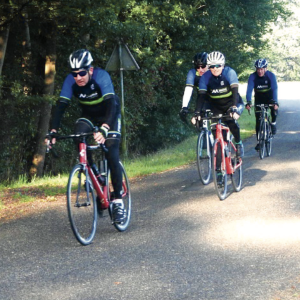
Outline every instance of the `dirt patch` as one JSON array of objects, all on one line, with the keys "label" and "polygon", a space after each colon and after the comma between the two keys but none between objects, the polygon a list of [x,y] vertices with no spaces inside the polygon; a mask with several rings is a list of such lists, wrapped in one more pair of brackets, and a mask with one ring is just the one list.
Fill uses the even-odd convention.
[{"label": "dirt patch", "polygon": [[2,205],[0,212],[0,222],[4,223],[7,222],[18,219],[18,218],[27,216],[34,213],[46,210],[52,207],[65,205],[66,201],[65,193],[53,196],[46,195],[45,191],[37,187],[24,187],[13,189],[9,188],[4,190],[0,192],[0,198]]}]

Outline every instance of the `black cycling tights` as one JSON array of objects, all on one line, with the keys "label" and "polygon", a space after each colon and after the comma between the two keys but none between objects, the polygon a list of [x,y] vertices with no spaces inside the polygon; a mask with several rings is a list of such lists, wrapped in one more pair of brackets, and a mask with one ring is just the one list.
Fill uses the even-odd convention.
[{"label": "black cycling tights", "polygon": [[238,123],[234,120],[228,120],[223,123],[225,124],[229,127],[230,131],[234,137],[235,141],[235,143],[239,143],[241,141],[240,136],[240,128]]},{"label": "black cycling tights", "polygon": [[[107,140],[106,138],[105,146],[107,147],[108,151],[105,155],[105,156],[107,160],[109,170],[110,169],[112,184],[114,189],[114,193],[115,199],[122,199],[122,173],[121,168],[119,162],[119,138],[108,138]],[[93,165],[94,162],[92,156],[92,152],[94,151],[87,151],[87,158],[90,165]]]}]

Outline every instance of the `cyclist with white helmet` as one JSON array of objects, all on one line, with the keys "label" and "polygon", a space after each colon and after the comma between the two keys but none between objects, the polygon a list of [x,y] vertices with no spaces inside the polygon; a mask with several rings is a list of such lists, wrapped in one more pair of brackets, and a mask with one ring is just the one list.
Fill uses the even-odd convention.
[{"label": "cyclist with white helmet", "polygon": [[215,114],[223,114],[229,111],[233,119],[225,122],[229,128],[234,137],[237,149],[237,157],[243,157],[244,153],[243,145],[240,136],[240,129],[237,121],[243,110],[244,106],[241,102],[241,99],[238,92],[238,80],[236,72],[231,68],[225,65],[225,57],[221,52],[215,51],[208,54],[207,62],[209,69],[201,78],[199,82],[199,95],[197,101],[197,106],[195,112],[195,117],[192,118],[192,123],[196,124],[196,119],[201,120],[200,114],[207,94],[212,111]]},{"label": "cyclist with white helmet", "polygon": [[[94,68],[92,65],[93,59],[90,52],[85,49],[81,49],[72,53],[69,58],[71,73],[65,78],[59,98],[53,116],[50,132],[57,132],[60,126],[61,119],[73,96],[78,99],[79,104],[82,111],[81,118],[75,123],[75,133],[83,133],[91,130],[93,124],[99,126],[100,131],[94,134],[95,141],[99,143],[105,144],[109,151],[105,153],[111,173],[113,187],[114,187],[113,216],[115,222],[121,222],[124,218],[124,207],[122,199],[122,175],[119,163],[119,149],[121,126],[120,102],[115,93],[111,78],[107,72],[100,68]],[[93,163],[91,153],[87,152],[88,160],[96,174],[98,171]],[[99,198],[97,200],[99,204],[98,207],[100,209]],[[52,143],[55,143],[55,139],[53,139]]]},{"label": "cyclist with white helmet", "polygon": [[[249,76],[246,97],[247,101],[246,108],[249,110],[251,107],[252,103],[251,101],[253,89],[254,91],[255,104],[274,104],[274,106],[270,107],[272,120],[271,127],[273,136],[276,134],[276,122],[277,114],[279,106],[278,101],[278,89],[277,80],[275,74],[267,70],[268,63],[266,59],[261,58],[256,61],[254,65],[257,70]],[[260,124],[259,116],[260,118],[260,113],[259,109],[255,110],[256,122],[256,134],[258,137],[258,133]],[[257,150],[259,150],[259,145],[257,144],[255,148]]]},{"label": "cyclist with white helmet", "polygon": [[197,53],[194,57],[193,61],[194,65],[194,68],[190,69],[187,75],[186,84],[182,101],[182,107],[179,114],[181,119],[185,121],[188,112],[188,108],[190,100],[192,96],[194,87],[196,88],[198,93],[199,87],[199,81],[201,76],[208,70],[207,63],[207,53],[205,52],[200,52],[202,53]]}]

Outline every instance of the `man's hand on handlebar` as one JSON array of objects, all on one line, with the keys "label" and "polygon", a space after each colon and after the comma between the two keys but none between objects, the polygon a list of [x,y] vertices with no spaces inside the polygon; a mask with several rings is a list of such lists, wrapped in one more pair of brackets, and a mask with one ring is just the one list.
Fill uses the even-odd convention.
[{"label": "man's hand on handlebar", "polygon": [[247,102],[247,105],[246,103],[245,107],[249,112],[251,108],[252,107],[251,102]]},{"label": "man's hand on handlebar", "polygon": [[196,111],[195,110],[194,117],[192,117],[191,122],[193,125],[196,125],[198,119],[199,122],[201,119],[200,112]]},{"label": "man's hand on handlebar", "polygon": [[186,117],[188,113],[189,112],[187,107],[182,107],[179,113],[179,115],[182,121],[185,122],[186,122]]},{"label": "man's hand on handlebar", "polygon": [[[53,146],[56,142],[56,138],[54,136],[50,141],[50,138],[46,138],[45,141],[45,143],[50,150],[52,148],[52,144]],[[52,135],[50,134],[57,133],[57,130],[55,129],[51,129],[49,133],[50,137]]]},{"label": "man's hand on handlebar", "polygon": [[99,131],[94,132],[94,138],[96,142],[100,144],[104,144],[107,137],[108,133],[110,127],[106,124],[103,124],[99,129]]},{"label": "man's hand on handlebar", "polygon": [[234,106],[229,109],[230,114],[229,112],[230,116],[235,120],[238,120],[240,116],[237,112],[238,112],[238,110],[236,106]]}]

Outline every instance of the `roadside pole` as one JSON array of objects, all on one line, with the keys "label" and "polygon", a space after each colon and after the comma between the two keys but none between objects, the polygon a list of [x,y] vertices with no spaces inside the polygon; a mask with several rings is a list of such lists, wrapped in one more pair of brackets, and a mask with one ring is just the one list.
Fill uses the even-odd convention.
[{"label": "roadside pole", "polygon": [[119,40],[117,45],[116,45],[110,58],[106,66],[106,71],[120,71],[120,76],[121,98],[121,113],[122,129],[121,133],[122,137],[121,144],[121,151],[123,156],[127,157],[126,129],[124,94],[123,71],[126,70],[133,70],[138,71],[140,68],[134,58],[126,44]]}]

